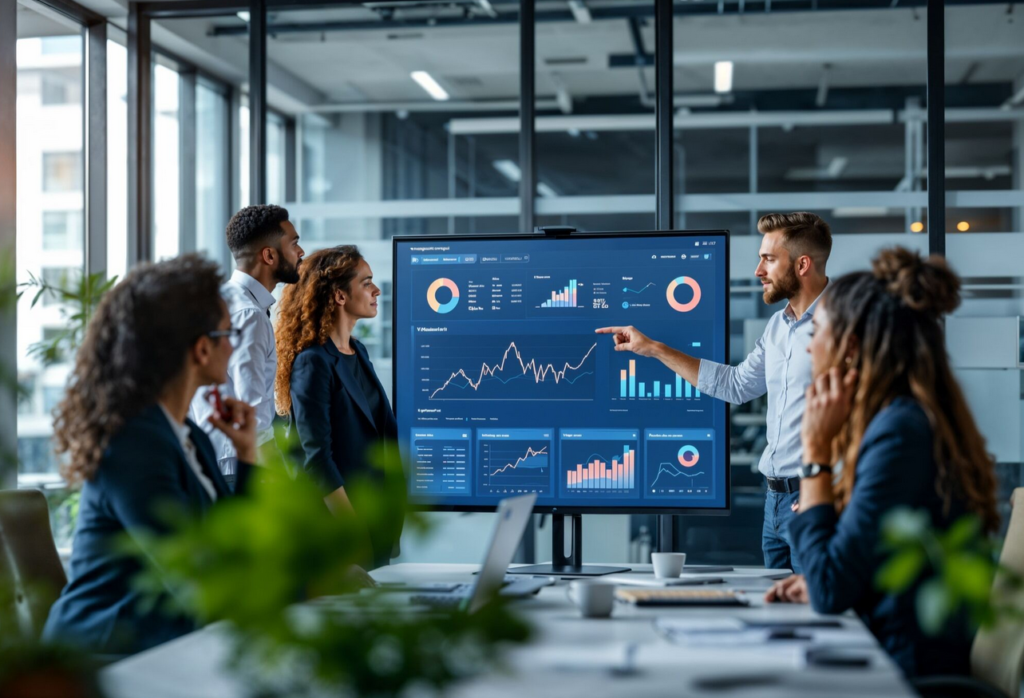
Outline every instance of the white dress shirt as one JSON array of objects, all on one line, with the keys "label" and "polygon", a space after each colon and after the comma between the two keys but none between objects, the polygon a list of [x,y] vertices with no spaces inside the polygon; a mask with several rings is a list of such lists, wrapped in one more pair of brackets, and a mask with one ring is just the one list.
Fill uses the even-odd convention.
[{"label": "white dress shirt", "polygon": [[[220,387],[221,397],[233,397],[252,406],[257,414],[257,446],[273,439],[272,424],[275,412],[274,401],[274,385],[277,366],[277,354],[273,327],[269,315],[269,309],[275,302],[273,295],[261,284],[248,274],[236,269],[230,278],[221,288],[221,294],[227,304],[232,326],[241,330],[228,365],[228,381]],[[219,467],[224,475],[234,475],[236,470],[236,452],[229,439],[209,423],[208,419],[214,409],[205,398],[208,388],[201,388],[193,398],[190,409],[190,416],[210,437],[217,454]]]},{"label": "white dress shirt", "polygon": [[212,501],[216,502],[218,498],[215,487],[209,477],[204,473],[201,465],[198,460],[195,447],[191,439],[191,431],[188,425],[178,423],[161,403],[161,409],[179,440],[185,453],[187,462],[189,466]]},{"label": "white dress shirt", "polygon": [[742,363],[735,367],[704,360],[700,362],[698,388],[701,392],[734,404],[744,403],[767,393],[767,444],[759,463],[759,471],[766,476],[787,478],[798,476],[802,458],[801,423],[805,406],[805,391],[812,381],[811,359],[808,351],[812,329],[811,318],[820,299],[820,295],[798,319],[790,305],[773,315],[754,349]]}]

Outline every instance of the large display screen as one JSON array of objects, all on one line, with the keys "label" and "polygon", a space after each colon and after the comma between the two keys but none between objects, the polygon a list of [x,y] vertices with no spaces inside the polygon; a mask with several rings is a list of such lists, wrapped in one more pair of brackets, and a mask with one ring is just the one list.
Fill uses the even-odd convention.
[{"label": "large display screen", "polygon": [[614,350],[613,336],[594,333],[599,326],[632,325],[651,337],[694,356],[724,363],[728,354],[728,238],[726,232],[588,234],[563,237],[524,235],[493,237],[404,237],[394,241],[394,399],[412,504],[445,510],[492,510],[502,497],[536,492],[538,512],[727,510],[729,503],[727,408],[656,360]]}]

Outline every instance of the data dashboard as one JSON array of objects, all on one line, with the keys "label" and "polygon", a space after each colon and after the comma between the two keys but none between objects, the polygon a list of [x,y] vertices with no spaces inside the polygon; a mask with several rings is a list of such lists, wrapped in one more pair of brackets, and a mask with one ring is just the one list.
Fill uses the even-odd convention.
[{"label": "data dashboard", "polygon": [[724,231],[588,234],[567,236],[515,235],[492,237],[403,237],[394,241],[394,398],[411,500],[416,505],[441,509],[489,510],[503,497],[536,492],[538,511],[726,510],[729,503],[727,407],[655,359],[615,350],[613,336],[594,332],[599,327],[631,325],[653,338],[701,359],[724,362],[728,354],[728,236]]}]

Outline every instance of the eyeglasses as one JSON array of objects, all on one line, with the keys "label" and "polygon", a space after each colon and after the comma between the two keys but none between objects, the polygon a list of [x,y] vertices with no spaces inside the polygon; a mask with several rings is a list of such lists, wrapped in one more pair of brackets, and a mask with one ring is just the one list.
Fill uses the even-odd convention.
[{"label": "eyeglasses", "polygon": [[217,330],[207,333],[206,336],[213,339],[217,339],[221,337],[228,337],[234,340],[236,340],[240,338],[242,332],[241,328],[233,327],[225,330]]}]

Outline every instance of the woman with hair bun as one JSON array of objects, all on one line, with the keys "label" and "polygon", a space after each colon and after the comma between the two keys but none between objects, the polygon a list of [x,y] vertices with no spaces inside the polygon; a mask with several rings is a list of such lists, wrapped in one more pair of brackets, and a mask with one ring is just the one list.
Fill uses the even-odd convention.
[{"label": "woman with hair bun", "polygon": [[838,614],[854,608],[908,677],[969,672],[970,629],[964,624],[949,628],[939,637],[926,637],[917,624],[914,591],[896,596],[877,592],[873,582],[886,557],[879,549],[879,524],[888,512],[900,507],[928,511],[936,528],[945,529],[963,514],[977,515],[987,533],[997,530],[994,465],[950,366],[940,319],[960,304],[960,280],[939,256],[922,259],[918,253],[895,247],[878,254],[870,271],[852,273],[832,282],[813,316],[814,333],[810,346],[814,383],[809,387],[802,429],[804,467],[801,476],[799,512],[789,529],[804,573],[775,584],[766,596],[767,601],[809,602],[817,612]]},{"label": "woman with hair bun", "polygon": [[[370,452],[376,447],[397,441],[397,421],[364,346],[352,336],[357,321],[376,317],[379,288],[374,284],[371,268],[354,245],[346,245],[320,250],[304,259],[298,283],[284,289],[276,334],[279,359],[276,381],[277,413],[290,418],[303,449],[303,470],[322,487],[325,503],[332,513],[359,512],[361,503],[351,500],[345,484],[353,475],[382,480],[384,474],[369,463]],[[400,519],[386,531],[369,531],[374,557],[365,563],[377,566],[389,564],[401,527]]]}]

